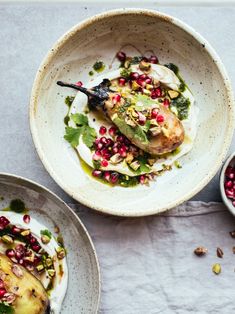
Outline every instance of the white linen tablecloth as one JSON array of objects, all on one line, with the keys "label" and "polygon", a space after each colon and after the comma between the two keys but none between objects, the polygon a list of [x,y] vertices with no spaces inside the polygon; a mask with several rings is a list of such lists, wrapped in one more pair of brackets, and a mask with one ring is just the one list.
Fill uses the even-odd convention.
[{"label": "white linen tablecloth", "polygon": [[[100,313],[115,314],[138,314],[161,313],[172,314],[197,313],[230,314],[235,313],[235,256],[232,251],[232,247],[235,246],[235,239],[231,238],[229,232],[235,229],[235,219],[221,203],[188,202],[164,214],[142,218],[123,218],[100,215],[80,205],[71,205],[82,220],[87,228],[95,244],[101,268],[102,285]],[[208,250],[207,256],[196,257],[193,252],[197,246],[205,246]],[[212,271],[213,263],[221,263],[222,273],[216,276]],[[222,259],[217,257],[216,252],[218,246],[225,252]]]}]

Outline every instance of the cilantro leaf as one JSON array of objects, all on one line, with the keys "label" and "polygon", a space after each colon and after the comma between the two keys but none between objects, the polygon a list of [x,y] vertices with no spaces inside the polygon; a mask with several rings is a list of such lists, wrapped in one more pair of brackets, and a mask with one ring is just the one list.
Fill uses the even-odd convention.
[{"label": "cilantro leaf", "polygon": [[67,140],[71,145],[71,146],[75,148],[79,143],[79,139],[82,132],[82,127],[78,128],[68,127],[65,128],[66,134],[64,136],[65,140]]},{"label": "cilantro leaf", "polygon": [[49,230],[45,229],[46,230],[41,230],[40,233],[41,235],[45,235],[51,239],[52,238],[52,234]]},{"label": "cilantro leaf", "polygon": [[88,125],[86,125],[83,130],[83,133],[82,137],[83,141],[87,147],[91,148],[92,147],[94,142],[96,138],[96,132],[94,128],[92,128]]},{"label": "cilantro leaf", "polygon": [[0,314],[14,314],[15,312],[14,308],[11,306],[4,303],[0,303]]},{"label": "cilantro leaf", "polygon": [[71,145],[74,148],[79,145],[79,140],[81,135],[84,143],[88,148],[91,148],[97,136],[95,129],[90,127],[88,124],[88,119],[86,115],[80,113],[76,113],[71,115],[71,118],[73,121],[77,126],[76,128],[70,127],[66,127],[66,133],[64,137]]},{"label": "cilantro leaf", "polygon": [[65,103],[68,107],[72,107],[71,106],[73,102],[75,97],[73,96],[67,96],[65,99]]},{"label": "cilantro leaf", "polygon": [[143,143],[148,143],[148,139],[146,134],[144,130],[143,128],[142,130],[142,127],[138,125],[137,125],[133,128],[134,132],[134,138],[138,139],[139,140]]},{"label": "cilantro leaf", "polygon": [[71,117],[75,124],[83,126],[81,125],[88,125],[88,119],[86,115],[79,113],[75,113],[77,114],[71,114]]}]

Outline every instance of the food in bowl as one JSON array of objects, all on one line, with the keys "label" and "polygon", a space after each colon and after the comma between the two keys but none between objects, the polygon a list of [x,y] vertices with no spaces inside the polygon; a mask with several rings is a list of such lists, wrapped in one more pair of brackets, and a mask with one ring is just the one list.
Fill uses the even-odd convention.
[{"label": "food in bowl", "polygon": [[71,87],[79,90],[75,98],[67,97],[66,102],[69,106],[69,111],[65,119],[67,125],[65,138],[77,152],[82,161],[87,165],[85,169],[89,169],[93,177],[98,178],[103,182],[127,187],[139,184],[147,184],[167,170],[171,170],[172,166],[181,167],[178,159],[189,152],[192,148],[196,133],[196,128],[198,109],[195,105],[193,95],[179,74],[178,68],[173,64],[160,65],[156,56],[147,58],[143,56],[127,57],[125,53],[120,51],[117,56],[121,63],[120,68],[104,75],[99,75],[97,79],[89,81],[87,89],[83,87],[81,81],[74,85],[59,81],[57,85]]},{"label": "food in bowl", "polygon": [[25,207],[22,201],[17,199],[12,201],[9,207],[3,210],[0,217],[0,234],[1,238],[0,247],[0,313],[30,313],[34,314],[53,313],[53,314],[60,313],[62,303],[67,289],[68,273],[65,255],[65,250],[61,234],[56,237],[43,225],[33,218],[28,213],[24,213]]},{"label": "food in bowl", "polygon": [[224,182],[224,184],[225,194],[228,199],[230,199],[231,202],[234,207],[235,207],[235,167],[229,164],[225,171]]}]

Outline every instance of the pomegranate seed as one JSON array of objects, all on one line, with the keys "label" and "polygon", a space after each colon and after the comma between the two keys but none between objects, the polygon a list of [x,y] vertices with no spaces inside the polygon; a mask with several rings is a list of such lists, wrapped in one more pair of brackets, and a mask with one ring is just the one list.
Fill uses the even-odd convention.
[{"label": "pomegranate seed", "polygon": [[145,80],[146,84],[151,84],[152,83],[152,79],[150,78],[148,78]]},{"label": "pomegranate seed", "polygon": [[130,75],[131,80],[137,80],[139,77],[139,73],[137,72],[131,72]]},{"label": "pomegranate seed", "polygon": [[164,122],[165,119],[163,115],[159,114],[156,119],[158,123],[160,123]]},{"label": "pomegranate seed", "polygon": [[144,88],[146,85],[146,84],[145,80],[138,78],[140,79],[137,79],[136,83],[142,87]]},{"label": "pomegranate seed", "polygon": [[100,139],[100,143],[104,144],[102,145],[107,145],[108,141],[106,137],[101,137]]},{"label": "pomegranate seed", "polygon": [[33,245],[32,248],[32,250],[36,252],[39,252],[41,248],[41,246],[36,244],[37,245]]},{"label": "pomegranate seed", "polygon": [[119,150],[117,146],[115,148],[114,146],[112,150],[113,154],[119,153],[118,152]]},{"label": "pomegranate seed", "polygon": [[75,85],[80,87],[84,84],[80,81],[79,80],[76,84],[75,82]]},{"label": "pomegranate seed", "polygon": [[100,177],[102,175],[102,171],[98,170],[93,170],[92,173],[93,176],[96,177]]},{"label": "pomegranate seed", "polygon": [[0,281],[0,289],[4,288],[5,284],[4,286],[4,282],[1,278]]},{"label": "pomegranate seed", "polygon": [[1,229],[6,227],[10,222],[5,216],[1,216],[0,219],[0,223]]},{"label": "pomegranate seed", "polygon": [[101,166],[103,167],[107,167],[109,163],[108,162],[108,161],[104,159],[104,160],[101,161]]},{"label": "pomegranate seed", "polygon": [[125,146],[123,146],[119,149],[119,153],[121,157],[126,157],[127,155]]},{"label": "pomegranate seed", "polygon": [[39,256],[35,256],[34,258],[34,262],[33,263],[35,266],[39,263],[41,262],[41,257]]},{"label": "pomegranate seed", "polygon": [[234,198],[234,194],[233,191],[232,191],[228,189],[227,190],[226,188],[225,193],[228,198],[232,198],[233,199]]},{"label": "pomegranate seed", "polygon": [[118,81],[119,85],[121,86],[125,86],[126,82],[126,79],[122,77],[120,77]]},{"label": "pomegranate seed", "polygon": [[92,157],[93,160],[96,161],[100,160],[101,159],[101,155],[99,154],[94,153]]},{"label": "pomegranate seed", "polygon": [[235,201],[232,202],[232,203],[235,208]]},{"label": "pomegranate seed", "polygon": [[24,267],[26,267],[28,271],[32,272],[34,270],[34,266],[32,265],[27,265]]},{"label": "pomegranate seed", "polygon": [[6,291],[6,289],[2,288],[0,290],[0,298],[1,298],[5,295]]},{"label": "pomegranate seed", "polygon": [[23,254],[17,251],[15,253],[15,258],[19,261],[21,258],[22,260]]},{"label": "pomegranate seed", "polygon": [[230,166],[228,166],[225,172],[225,173],[227,177],[230,173],[234,172],[233,168]]},{"label": "pomegranate seed", "polygon": [[116,127],[112,126],[113,127],[110,127],[108,132],[110,136],[114,137],[117,131]]},{"label": "pomegranate seed", "polygon": [[170,103],[169,99],[165,98],[163,102],[163,105],[168,107],[170,104]]},{"label": "pomegranate seed", "polygon": [[105,134],[107,130],[105,126],[101,126],[99,130],[99,132],[102,136],[103,135]]},{"label": "pomegranate seed", "polygon": [[119,177],[119,174],[115,172],[114,172],[112,173],[111,173],[110,177],[111,181],[113,184],[117,182]]},{"label": "pomegranate seed", "polygon": [[21,259],[17,262],[21,265],[25,264],[24,263],[24,260],[22,259]]},{"label": "pomegranate seed", "polygon": [[151,118],[155,119],[158,115],[158,109],[153,109],[151,113]]},{"label": "pomegranate seed", "polygon": [[25,253],[25,246],[21,244],[18,244],[15,248],[16,251],[18,252]]},{"label": "pomegranate seed", "polygon": [[23,218],[23,220],[27,225],[30,221],[30,215],[24,215]]},{"label": "pomegranate seed", "polygon": [[140,184],[144,184],[145,182],[145,176],[143,175],[141,175],[139,179]]},{"label": "pomegranate seed", "polygon": [[9,258],[10,258],[15,256],[15,251],[12,249],[7,249],[5,253]]},{"label": "pomegranate seed", "polygon": [[130,141],[128,138],[125,138],[124,141],[125,145],[128,145],[129,146],[131,142]]},{"label": "pomegranate seed", "polygon": [[231,179],[234,179],[235,178],[235,174],[233,173],[231,173],[227,176]]},{"label": "pomegranate seed", "polygon": [[109,159],[111,155],[109,150],[106,148],[105,148],[101,150],[101,154],[104,159]]},{"label": "pomegranate seed", "polygon": [[97,145],[98,150],[99,149],[102,149],[103,147],[103,145],[100,141]]},{"label": "pomegranate seed", "polygon": [[122,62],[126,60],[126,54],[124,52],[120,51],[116,54],[116,56],[118,59],[118,60]]},{"label": "pomegranate seed", "polygon": [[21,229],[15,226],[13,226],[11,231],[12,231],[13,234],[17,234],[21,232]]},{"label": "pomegranate seed", "polygon": [[140,80],[145,80],[149,77],[145,74],[141,74],[139,77]]},{"label": "pomegranate seed", "polygon": [[141,114],[143,113],[138,112],[139,118],[138,116],[139,121],[138,119],[140,125],[144,125],[146,121],[146,119],[145,115]]},{"label": "pomegranate seed", "polygon": [[36,243],[37,241],[38,240],[34,237],[32,235],[29,241],[31,245]]},{"label": "pomegranate seed", "polygon": [[153,55],[148,59],[149,62],[153,64],[157,64],[159,62],[157,56]]},{"label": "pomegranate seed", "polygon": [[233,182],[231,181],[227,181],[225,184],[226,189],[227,188],[231,188],[233,186]]},{"label": "pomegranate seed", "polygon": [[99,138],[96,138],[95,143],[96,146],[99,144],[100,140]]},{"label": "pomegranate seed", "polygon": [[150,97],[153,99],[156,99],[157,97],[157,95],[154,89],[153,91],[152,89]]},{"label": "pomegranate seed", "polygon": [[124,142],[125,139],[123,135],[121,135],[117,136],[117,140],[116,138],[117,142],[123,143],[121,142]]},{"label": "pomegranate seed", "polygon": [[107,147],[113,146],[114,144],[113,140],[109,138],[107,140]]},{"label": "pomegranate seed", "polygon": [[106,171],[105,170],[104,175],[105,180],[109,182],[110,180],[110,172]]},{"label": "pomegranate seed", "polygon": [[114,105],[115,104],[119,102],[120,102],[121,98],[121,95],[120,94],[116,94],[112,97],[112,101]]},{"label": "pomegranate seed", "polygon": [[162,91],[160,87],[159,87],[155,89],[155,93],[157,97],[162,97]]}]

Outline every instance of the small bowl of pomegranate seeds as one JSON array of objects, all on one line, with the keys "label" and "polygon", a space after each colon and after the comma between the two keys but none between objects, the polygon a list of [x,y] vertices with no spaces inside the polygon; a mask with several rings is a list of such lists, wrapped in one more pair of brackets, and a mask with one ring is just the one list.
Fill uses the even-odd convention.
[{"label": "small bowl of pomegranate seeds", "polygon": [[227,206],[231,213],[235,215],[235,152],[231,154],[231,155],[226,161],[221,171],[220,180],[220,186],[221,194],[224,204]]}]

